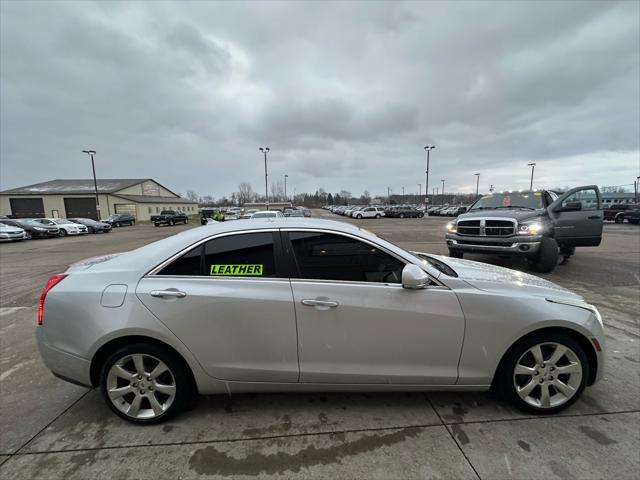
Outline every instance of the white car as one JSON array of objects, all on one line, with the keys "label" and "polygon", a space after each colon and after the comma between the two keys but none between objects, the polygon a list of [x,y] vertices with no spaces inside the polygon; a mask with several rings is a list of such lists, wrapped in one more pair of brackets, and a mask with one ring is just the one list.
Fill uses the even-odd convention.
[{"label": "white car", "polygon": [[284,216],[280,211],[276,210],[268,210],[264,211],[258,211],[252,214],[251,219],[267,218],[271,218],[284,217]]},{"label": "white car", "polygon": [[69,220],[60,218],[41,218],[34,221],[45,225],[56,226],[59,228],[59,236],[63,237],[67,235],[78,235],[87,234],[89,229],[84,225],[78,224]]},{"label": "white car", "polygon": [[18,241],[22,240],[26,238],[25,230],[21,228],[0,223],[0,242]]},{"label": "white car", "polygon": [[355,206],[356,207],[351,207],[347,209],[344,211],[344,215],[348,217],[352,216],[352,213],[358,210],[363,207],[359,207]]},{"label": "white car", "polygon": [[385,216],[384,208],[379,207],[365,207],[365,208],[351,212],[351,217],[359,219],[366,218],[380,218]]}]

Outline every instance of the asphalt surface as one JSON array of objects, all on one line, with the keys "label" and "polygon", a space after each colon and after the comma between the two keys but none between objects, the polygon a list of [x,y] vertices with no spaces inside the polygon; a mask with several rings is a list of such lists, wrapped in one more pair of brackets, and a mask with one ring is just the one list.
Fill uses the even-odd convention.
[{"label": "asphalt surface", "polygon": [[[55,379],[42,364],[35,343],[35,306],[46,279],[81,258],[131,249],[193,226],[158,227],[139,225],[92,236],[0,244],[0,477],[4,479],[23,478],[259,478],[536,478],[545,479],[636,478],[640,466],[640,228],[629,225],[606,225],[601,247],[580,249],[570,262],[545,277],[582,294],[602,311],[607,329],[608,355],[604,379],[586,391],[579,402],[561,414],[550,417],[528,416],[483,393],[285,394],[266,394],[200,397],[191,409],[170,422],[159,426],[135,427],[112,415],[96,392]],[[444,254],[443,228],[446,218],[350,220],[407,249]],[[465,257],[525,270],[522,263],[478,255]],[[315,215],[347,220],[327,212],[313,211]]]}]

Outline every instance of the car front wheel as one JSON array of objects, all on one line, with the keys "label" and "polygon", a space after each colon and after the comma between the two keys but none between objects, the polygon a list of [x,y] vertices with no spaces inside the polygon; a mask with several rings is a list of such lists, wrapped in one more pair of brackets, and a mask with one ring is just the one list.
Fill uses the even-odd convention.
[{"label": "car front wheel", "polygon": [[142,343],[128,345],[115,351],[105,362],[101,371],[100,384],[102,395],[107,404],[117,415],[130,422],[140,424],[152,424],[164,421],[174,416],[184,406],[192,391],[189,374],[185,365],[178,357],[167,349],[156,345]]},{"label": "car front wheel", "polygon": [[585,387],[589,374],[589,366],[586,354],[581,346],[571,337],[562,333],[541,333],[531,335],[512,347],[501,364],[501,368],[499,381],[503,394],[518,408],[525,411],[542,414],[555,413],[568,407],[578,399]]},{"label": "car front wheel", "polygon": [[61,238],[62,237],[66,236],[67,232],[63,229],[60,229],[58,234]]}]

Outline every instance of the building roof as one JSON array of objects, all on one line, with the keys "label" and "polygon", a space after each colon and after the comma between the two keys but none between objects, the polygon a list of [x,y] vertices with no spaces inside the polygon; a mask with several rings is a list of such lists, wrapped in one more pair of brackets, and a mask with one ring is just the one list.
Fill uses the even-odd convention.
[{"label": "building roof", "polygon": [[139,203],[167,204],[197,204],[197,201],[193,201],[180,197],[153,196],[149,195],[136,195],[114,194],[114,196],[120,198],[134,202]]},{"label": "building roof", "polygon": [[[53,180],[2,191],[1,194],[41,195],[46,194],[85,194],[95,192],[94,183],[92,179],[56,179]],[[155,181],[149,178],[141,179],[97,179],[98,192],[102,194],[108,194],[148,181]]]}]

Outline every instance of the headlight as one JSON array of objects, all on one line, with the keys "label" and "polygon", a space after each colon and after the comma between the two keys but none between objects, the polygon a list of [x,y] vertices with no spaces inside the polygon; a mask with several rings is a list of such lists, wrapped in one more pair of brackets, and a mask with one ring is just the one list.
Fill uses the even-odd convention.
[{"label": "headlight", "polygon": [[46,228],[38,227],[33,227],[35,230],[40,231],[47,231],[47,229]]},{"label": "headlight", "polygon": [[537,235],[543,231],[545,227],[541,224],[536,222],[534,223],[520,225],[518,233],[522,235]]},{"label": "headlight", "polygon": [[456,233],[457,231],[457,223],[455,222],[450,222],[446,225],[446,229],[448,233]]}]

